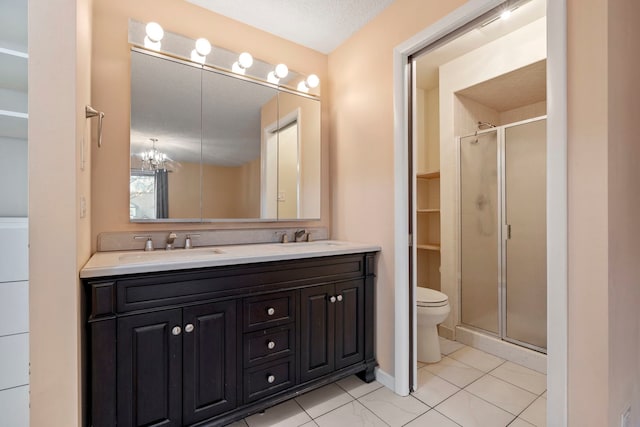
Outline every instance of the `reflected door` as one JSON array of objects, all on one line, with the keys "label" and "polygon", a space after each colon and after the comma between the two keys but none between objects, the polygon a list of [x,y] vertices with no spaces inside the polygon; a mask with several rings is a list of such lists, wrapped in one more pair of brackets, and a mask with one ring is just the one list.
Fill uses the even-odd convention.
[{"label": "reflected door", "polygon": [[499,333],[498,297],[500,237],[498,227],[499,222],[498,159],[497,131],[494,130],[480,135],[460,138],[460,218],[461,320],[463,324],[488,331],[495,334]]},{"label": "reflected door", "polygon": [[510,231],[505,238],[505,264],[506,300],[505,337],[542,348],[546,348],[546,284],[546,120],[539,120],[505,128],[504,171],[504,187],[505,223]]}]

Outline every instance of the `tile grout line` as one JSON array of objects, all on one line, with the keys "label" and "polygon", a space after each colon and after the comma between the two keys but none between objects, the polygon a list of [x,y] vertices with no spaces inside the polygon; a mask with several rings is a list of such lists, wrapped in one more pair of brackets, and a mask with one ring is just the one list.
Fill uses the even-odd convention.
[{"label": "tile grout line", "polygon": [[[514,386],[520,389],[528,392],[537,396],[538,397],[540,397],[547,391],[546,386],[546,380],[545,383],[545,390],[539,394],[533,391],[529,390],[514,383],[505,379],[500,378],[494,375],[490,375],[494,378],[498,379]],[[490,371],[487,375],[488,375],[492,374],[491,373]],[[540,374],[543,375],[545,374]]]}]

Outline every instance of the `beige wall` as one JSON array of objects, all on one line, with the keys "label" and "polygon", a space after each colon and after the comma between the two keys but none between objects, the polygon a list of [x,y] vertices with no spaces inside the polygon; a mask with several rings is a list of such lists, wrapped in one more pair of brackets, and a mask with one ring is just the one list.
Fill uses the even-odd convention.
[{"label": "beige wall", "polygon": [[332,238],[375,243],[383,246],[378,261],[376,339],[377,356],[381,369],[391,375],[394,371],[394,304],[395,286],[409,286],[405,283],[394,283],[394,206],[393,79],[393,48],[463,4],[462,0],[444,2],[436,0],[396,0],[377,17],[329,55],[329,90],[331,102],[331,164]]},{"label": "beige wall", "polygon": [[[258,218],[260,214],[260,205],[259,201],[260,193],[260,161],[256,159],[241,166],[235,167],[226,167],[207,164],[203,164],[202,170],[199,163],[193,163],[181,162],[179,168],[174,172],[168,175],[168,189],[169,213],[171,218],[200,218],[201,201],[202,203],[202,217],[207,218]],[[200,181],[202,172],[202,202],[200,197]]]},{"label": "beige wall", "polygon": [[640,30],[636,22],[640,16],[640,5],[635,1],[568,0],[568,20],[569,165],[569,413],[571,426],[620,425],[620,415],[628,405],[632,405],[632,426],[640,425],[640,317],[637,310],[640,305],[640,271],[638,267],[640,230],[637,215],[640,205],[637,187],[640,177],[637,160],[640,155],[637,134],[637,120],[640,115],[638,100],[640,89],[636,71],[640,63]]},{"label": "beige wall", "polygon": [[[234,167],[224,167],[212,165],[203,165],[203,215],[206,218],[260,218],[260,174],[260,161],[257,159],[242,166]],[[254,200],[249,200],[249,195],[255,196]]]},{"label": "beige wall", "polygon": [[167,174],[167,185],[168,207],[169,217],[174,218],[199,218],[201,214],[200,206],[201,202],[200,198],[201,194],[200,188],[201,174],[200,163],[196,163],[180,162],[179,166]]},{"label": "beige wall", "polygon": [[85,130],[84,105],[90,104],[91,0],[63,0],[54,3],[40,0],[31,0],[29,4],[29,202],[30,268],[30,426],[75,426],[81,424],[80,355],[80,338],[81,330],[79,269],[90,256],[90,211],[85,218],[80,218],[80,196],[85,195],[90,208],[90,163],[83,172],[80,168],[80,151],[83,144],[88,156],[92,145],[89,132]]},{"label": "beige wall", "polygon": [[[305,74],[315,73],[320,77],[322,86],[327,82],[327,56],[208,11],[184,1],[164,0],[95,0],[93,14],[93,72],[92,77],[93,105],[106,113],[104,125],[103,148],[93,152],[92,190],[93,194],[92,241],[94,251],[97,233],[108,231],[136,231],[174,229],[176,224],[133,224],[129,222],[128,208],[130,84],[129,78],[130,72],[129,45],[127,39],[127,27],[129,17],[145,23],[151,20],[159,22],[166,30],[193,38],[206,37],[213,44],[236,52],[249,51],[256,57],[271,63],[284,62],[292,69]],[[322,152],[324,160],[322,168],[323,183],[320,222],[297,223],[293,226],[318,225],[328,226],[330,222],[328,171],[328,92],[325,88],[323,92]],[[184,224],[179,227],[185,229],[256,227],[255,223]]]},{"label": "beige wall", "polygon": [[608,342],[608,246],[607,132],[608,124],[607,63],[606,2],[602,0],[568,0],[568,88],[568,326],[569,330],[568,349],[568,405],[570,426],[607,426],[608,395],[610,388]]},{"label": "beige wall", "polygon": [[610,387],[608,423],[616,427],[620,421],[620,414],[631,404],[631,426],[640,426],[640,315],[638,311],[640,304],[640,222],[637,217],[640,210],[640,143],[638,121],[640,117],[640,82],[638,72],[640,68],[640,2],[633,0],[620,1],[609,1],[608,22],[608,106],[608,137],[609,143],[608,158],[609,214],[609,287],[608,291],[609,305],[609,366],[608,371]]}]

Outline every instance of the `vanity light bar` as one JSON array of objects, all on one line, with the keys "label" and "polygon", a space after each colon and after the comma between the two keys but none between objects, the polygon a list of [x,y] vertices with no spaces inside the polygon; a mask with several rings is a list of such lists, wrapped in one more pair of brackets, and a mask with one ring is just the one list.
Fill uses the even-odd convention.
[{"label": "vanity light bar", "polygon": [[[161,41],[164,37],[165,33],[161,25],[156,22],[148,22],[145,26],[144,47],[150,50],[161,51]],[[195,48],[190,51],[190,61],[195,63],[204,65],[207,61],[207,56],[212,52],[212,44],[205,38],[198,38],[195,42]],[[247,52],[242,52],[231,66],[231,71],[236,74],[245,75],[246,70],[252,66],[254,62],[252,55]],[[288,68],[286,64],[280,63],[275,66],[273,70],[269,71],[266,77],[267,82],[278,85],[280,84],[280,80],[288,76],[289,72]],[[297,84],[297,90],[301,92],[308,93],[310,89],[318,87],[320,81],[317,75],[311,74]],[[140,22],[136,25],[143,25]],[[213,64],[206,64],[211,65],[216,66]]]}]

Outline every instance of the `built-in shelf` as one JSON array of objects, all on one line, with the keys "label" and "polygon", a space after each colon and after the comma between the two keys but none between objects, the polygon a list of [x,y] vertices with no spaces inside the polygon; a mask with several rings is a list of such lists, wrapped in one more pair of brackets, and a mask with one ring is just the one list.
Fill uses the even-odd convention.
[{"label": "built-in shelf", "polygon": [[440,251],[440,244],[431,243],[429,244],[418,244],[417,247],[418,250],[439,251]]},{"label": "built-in shelf", "polygon": [[420,179],[435,179],[440,178],[440,171],[436,171],[432,172],[424,173],[417,174],[417,178]]},{"label": "built-in shelf", "polygon": [[426,213],[439,213],[440,211],[441,210],[436,208],[434,209],[416,209],[417,213],[421,214]]}]

